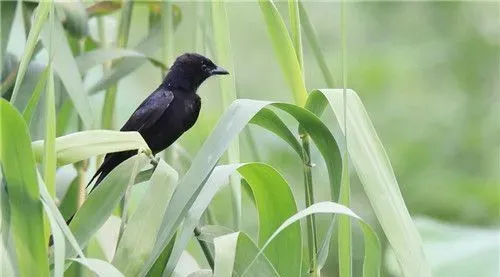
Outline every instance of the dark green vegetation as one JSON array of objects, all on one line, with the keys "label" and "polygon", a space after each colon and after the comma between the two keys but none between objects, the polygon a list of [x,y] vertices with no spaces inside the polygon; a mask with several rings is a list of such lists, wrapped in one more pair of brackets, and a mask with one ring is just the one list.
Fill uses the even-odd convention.
[{"label": "dark green vegetation", "polygon": [[[498,203],[498,140],[498,38],[495,25],[499,10],[498,3],[280,3],[276,6],[268,1],[236,3],[199,3],[91,2],[83,4],[16,2],[0,2],[2,72],[0,112],[2,187],[1,194],[2,276],[91,276],[90,270],[101,276],[188,276],[213,276],[232,276],[380,276],[431,276],[461,276],[498,276]],[[147,94],[157,87],[173,58],[184,52],[201,52],[232,72],[229,78],[207,81],[200,89],[203,106],[198,123],[173,146],[152,161],[144,154],[132,157],[116,168],[86,200],[84,187],[101,158],[93,158],[109,152],[136,149],[146,154],[150,151],[138,133],[116,132]],[[63,221],[80,207],[69,227]],[[53,233],[54,247],[47,249],[49,234]]]}]

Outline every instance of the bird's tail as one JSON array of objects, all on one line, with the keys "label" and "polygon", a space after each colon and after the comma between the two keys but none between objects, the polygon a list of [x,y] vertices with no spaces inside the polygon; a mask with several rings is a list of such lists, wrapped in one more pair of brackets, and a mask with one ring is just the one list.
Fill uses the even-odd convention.
[{"label": "bird's tail", "polygon": [[[122,151],[124,152],[119,152],[107,154],[103,162],[99,168],[91,179],[87,185],[88,188],[95,179],[96,179],[95,185],[94,185],[89,193],[91,193],[109,173],[117,166],[122,162],[131,157],[137,153],[137,151]],[[74,216],[76,212],[65,222],[69,225]]]}]

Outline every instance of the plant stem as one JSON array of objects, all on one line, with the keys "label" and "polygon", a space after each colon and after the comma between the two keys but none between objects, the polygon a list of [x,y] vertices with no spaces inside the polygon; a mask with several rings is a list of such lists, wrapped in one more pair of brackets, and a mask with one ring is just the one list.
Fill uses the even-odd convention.
[{"label": "plant stem", "polygon": [[[304,177],[305,189],[305,193],[306,207],[311,206],[314,202],[313,184],[311,168],[313,166],[311,162],[310,153],[309,135],[303,132],[300,136],[302,141],[303,163]],[[310,268],[309,269],[310,276],[319,276],[319,272],[317,270],[317,251],[316,228],[315,217],[312,215],[307,217],[308,240],[309,264]]]},{"label": "plant stem", "polygon": [[198,238],[201,233],[201,230],[197,227],[195,227],[194,232],[194,234],[196,238],[199,243],[202,250],[206,258],[208,263],[212,270],[214,270],[214,260],[211,252],[206,242]]}]

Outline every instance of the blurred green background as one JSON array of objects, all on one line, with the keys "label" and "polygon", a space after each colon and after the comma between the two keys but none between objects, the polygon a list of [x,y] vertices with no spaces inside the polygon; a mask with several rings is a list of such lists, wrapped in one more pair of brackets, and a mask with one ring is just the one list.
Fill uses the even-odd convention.
[{"label": "blurred green background", "polygon": [[[471,275],[463,270],[452,271],[444,270],[438,276],[482,276],[498,270],[500,236],[498,232],[500,220],[500,78],[499,73],[500,51],[500,4],[496,2],[357,2],[346,4],[346,51],[347,85],[359,94],[387,151],[410,212],[418,221],[426,246],[426,252],[433,265],[437,263],[434,258],[449,254],[451,247],[427,248],[428,242],[445,243],[438,234],[447,228],[456,230],[456,236],[448,237],[452,246],[463,240],[479,247],[481,239],[485,239],[487,251],[481,248],[480,270]],[[227,5],[238,98],[293,102],[278,65],[257,2],[234,2]],[[258,154],[250,152],[246,136],[241,136],[242,161],[262,160],[274,166],[295,186],[294,194],[303,208],[303,190],[301,165],[287,145],[258,127],[250,126],[250,130],[258,145]],[[340,4],[336,2],[304,1],[305,6],[337,83],[337,87],[341,87],[341,53]],[[137,106],[161,82],[161,71],[147,63],[118,84],[116,129],[123,124]],[[183,136],[179,144],[194,156],[222,113],[218,80],[210,79],[199,90],[203,103],[201,115],[195,127]],[[178,2],[183,16],[175,35],[174,56],[195,50],[213,58],[213,52],[202,45],[200,35],[196,30],[199,2]],[[308,89],[322,88],[326,85],[306,40],[304,46],[305,76]],[[135,45],[148,32],[148,7],[135,4],[129,45]],[[353,210],[368,221],[376,224],[374,214],[352,169]],[[325,166],[314,148],[313,160],[317,165],[313,171],[318,202],[329,195]],[[220,222],[231,225],[231,215],[225,211],[230,199],[226,191],[213,202],[213,210]],[[22,55],[24,29],[15,23],[8,49],[12,54]],[[84,81],[88,88],[101,77],[101,68],[94,68]],[[356,229],[354,254],[356,259],[362,259],[362,244]],[[103,93],[91,97],[96,115],[100,113]],[[71,180],[72,167],[59,171],[58,180]],[[245,220],[244,228],[255,235],[256,220]],[[106,22],[111,34],[119,16],[112,14]],[[288,14],[285,3],[277,3],[286,23]],[[255,211],[247,205],[243,215],[255,219]],[[336,266],[333,257],[324,273],[329,276]],[[91,33],[98,40],[95,21],[90,26]],[[471,254],[477,253],[464,246],[458,248]],[[180,172],[184,170],[180,164],[170,160]],[[46,60],[46,53],[42,52],[36,59]],[[320,217],[321,223],[326,223],[327,217]]]}]

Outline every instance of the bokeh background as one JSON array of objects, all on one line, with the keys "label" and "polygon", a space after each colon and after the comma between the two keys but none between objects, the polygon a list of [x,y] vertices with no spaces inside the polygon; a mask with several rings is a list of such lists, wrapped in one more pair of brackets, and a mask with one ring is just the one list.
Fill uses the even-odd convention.
[{"label": "bokeh background", "polygon": [[[363,2],[347,3],[345,21],[347,85],[359,94],[387,151],[409,210],[416,221],[425,243],[425,250],[436,276],[499,276],[500,246],[500,95],[500,4],[496,2]],[[257,2],[227,3],[238,98],[293,102],[278,65]],[[287,145],[258,127],[250,126],[249,130],[257,143],[257,153],[251,153],[247,136],[240,136],[243,161],[261,160],[269,163],[279,170],[289,182],[295,185],[294,193],[299,202],[304,200],[301,165]],[[338,87],[342,85],[340,6],[338,2],[305,1],[304,5],[312,22]],[[121,126],[137,106],[161,81],[161,71],[147,63],[119,83],[118,90],[116,127]],[[179,144],[189,155],[194,156],[222,113],[218,80],[210,79],[199,90],[203,103],[201,115],[195,127],[182,137]],[[196,51],[213,57],[211,49],[204,46],[196,27],[200,4],[192,2],[178,2],[182,15],[182,20],[175,34],[174,55]],[[376,220],[353,169],[351,179],[354,211],[377,227]],[[305,79],[308,89],[327,87],[308,44],[304,40]],[[135,5],[129,45],[134,45],[144,37],[148,28],[148,10],[147,6]],[[326,170],[319,156],[313,148],[315,190],[317,201],[329,196]],[[211,207],[220,223],[230,226],[232,221],[227,209],[230,199],[228,191],[222,191]],[[23,30],[18,16],[8,48],[9,52],[21,57],[24,46]],[[255,212],[245,198],[244,229],[255,235]],[[387,250],[384,271],[385,276],[397,275],[397,268]],[[362,236],[355,229],[355,264],[362,259]],[[89,87],[101,77],[101,68],[94,68],[84,82]],[[323,272],[324,276],[336,276],[336,259],[332,258]],[[116,14],[108,17],[106,23],[110,38],[118,18]],[[98,115],[103,101],[103,94],[90,98]],[[60,182],[71,179],[72,167],[58,172]],[[283,17],[287,20],[286,3],[276,3]],[[182,163],[170,157],[171,162],[181,173],[185,170]],[[97,28],[94,21],[89,28],[97,41]],[[328,218],[320,216],[321,230],[325,228]],[[46,60],[43,52],[35,59]],[[200,254],[193,243],[192,248],[195,255]],[[325,113],[325,120],[333,115]],[[356,266],[355,277],[360,272]]]}]

